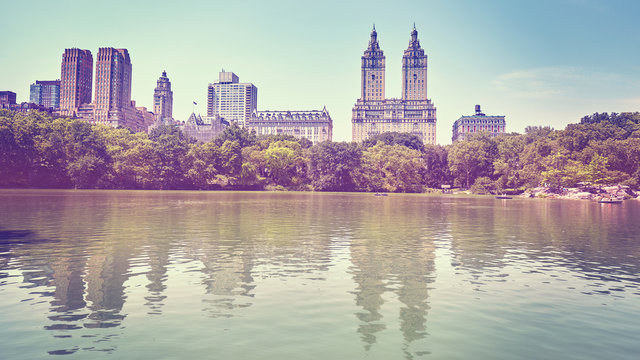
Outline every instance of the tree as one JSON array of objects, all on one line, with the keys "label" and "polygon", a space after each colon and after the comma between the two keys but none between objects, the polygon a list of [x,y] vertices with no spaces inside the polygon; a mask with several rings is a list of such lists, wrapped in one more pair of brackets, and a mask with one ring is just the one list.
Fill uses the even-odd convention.
[{"label": "tree", "polygon": [[[164,135],[173,135],[186,142],[192,142],[176,125],[163,124],[153,128],[149,133],[149,138],[154,141]],[[129,131],[127,128],[125,131]]]},{"label": "tree", "polygon": [[496,137],[498,157],[493,162],[494,173],[501,188],[517,188],[523,185],[524,181],[523,176],[523,169],[524,165],[520,158],[525,146],[524,137],[520,135],[510,134]]},{"label": "tree", "polygon": [[477,194],[483,195],[494,194],[499,192],[497,184],[487,177],[478,177],[473,184],[470,189],[472,193]]},{"label": "tree", "polygon": [[581,119],[580,124],[598,124],[606,122],[622,129],[626,132],[625,138],[629,137],[632,134],[640,129],[640,112],[624,112],[619,114],[614,112],[610,115],[606,113],[595,113],[592,115],[587,115]]},{"label": "tree", "polygon": [[40,129],[36,122],[32,118],[20,117],[14,115],[15,113],[2,109],[0,112],[0,187],[23,187],[29,185],[29,175],[33,172],[34,162],[37,158],[38,153],[35,144]]},{"label": "tree", "polygon": [[598,186],[606,185],[624,181],[629,178],[629,174],[626,174],[619,171],[612,171],[608,169],[608,158],[595,153],[584,171],[585,182]]},{"label": "tree", "polygon": [[451,184],[453,181],[448,164],[448,152],[447,148],[439,145],[429,145],[424,145],[423,154],[423,158],[425,169],[423,183],[430,188],[440,188],[441,185]]},{"label": "tree", "polygon": [[286,186],[298,186],[305,182],[306,160],[302,154],[302,148],[297,141],[284,140],[271,143],[268,149],[264,150],[264,158],[266,162],[266,169],[270,178],[275,185]]},{"label": "tree", "polygon": [[188,145],[185,140],[181,139],[178,135],[162,135],[153,143],[154,157],[157,161],[154,165],[154,179],[155,187],[161,189],[179,189],[183,187],[185,179],[184,172],[182,166],[186,154],[188,150]]},{"label": "tree", "polygon": [[336,142],[323,142],[311,148],[311,152],[309,162],[309,176],[314,189],[320,191],[352,191],[356,190],[355,180],[354,178],[360,167],[362,152],[356,143]]},{"label": "tree", "polygon": [[220,148],[212,142],[201,144],[191,144],[185,158],[186,177],[195,188],[200,189],[210,189],[219,184],[219,176],[223,174],[222,157]]},{"label": "tree", "polygon": [[236,141],[241,148],[242,148],[256,144],[257,138],[254,130],[250,131],[244,128],[241,128],[236,122],[232,122],[229,126],[224,129],[222,133],[217,136],[213,141],[219,146],[221,146],[227,141]]},{"label": "tree", "polygon": [[582,182],[587,182],[585,165],[575,160],[570,159],[569,154],[566,150],[562,150],[545,158],[544,163],[545,170],[541,172],[543,184],[548,187],[553,188],[573,187]]},{"label": "tree", "polygon": [[378,144],[365,150],[362,155],[362,176],[359,185],[359,189],[367,191],[404,192],[421,192],[423,188],[422,178],[425,172],[424,160],[420,151],[415,150],[399,145],[385,145],[380,141]]},{"label": "tree", "polygon": [[76,188],[95,188],[106,172],[106,164],[104,158],[102,158],[93,154],[84,154],[71,159],[70,159],[67,165],[67,171],[72,182]]},{"label": "tree", "polygon": [[367,148],[375,146],[379,141],[386,145],[401,145],[415,150],[422,151],[423,147],[423,142],[420,137],[414,134],[407,133],[391,132],[386,132],[373,136],[362,142],[363,147]]},{"label": "tree", "polygon": [[453,143],[449,149],[448,161],[451,172],[457,185],[463,186],[467,188],[474,182],[477,177],[484,176],[490,177],[494,173],[493,164],[497,156],[497,147],[495,141],[489,137],[487,133],[478,133],[465,140],[457,141]]}]

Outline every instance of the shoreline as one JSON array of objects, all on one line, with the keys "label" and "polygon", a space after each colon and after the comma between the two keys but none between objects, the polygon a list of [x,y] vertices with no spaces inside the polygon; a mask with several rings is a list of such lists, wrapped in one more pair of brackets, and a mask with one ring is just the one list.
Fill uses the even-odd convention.
[{"label": "shoreline", "polygon": [[[517,195],[510,195],[515,199],[547,199],[570,200],[585,200],[597,202],[602,199],[619,200],[640,200],[640,191],[631,190],[628,186],[616,185],[618,186],[565,188],[556,189],[541,187],[526,190],[522,193]],[[233,190],[229,189],[217,190],[175,189],[157,190],[159,189],[89,189],[57,188],[0,188],[0,192],[27,191],[46,191],[75,192],[79,193],[86,192],[116,192],[120,191],[127,192],[184,193],[278,193],[323,194],[352,194],[369,195],[373,196],[378,192],[347,192],[283,190]],[[440,197],[495,197],[495,194],[474,194],[467,190],[463,191],[455,191],[451,193],[443,193],[438,189],[431,189],[423,192],[411,193],[397,193],[389,192],[384,194],[395,195],[410,195],[417,196],[422,195],[431,197],[435,196]]]},{"label": "shoreline", "polygon": [[616,185],[612,186],[603,186],[599,187],[591,186],[585,186],[570,188],[555,188],[539,187],[527,190],[518,196],[524,198],[564,199],[571,200],[587,200],[591,201],[610,200],[640,200],[640,192],[632,190],[629,186]]}]

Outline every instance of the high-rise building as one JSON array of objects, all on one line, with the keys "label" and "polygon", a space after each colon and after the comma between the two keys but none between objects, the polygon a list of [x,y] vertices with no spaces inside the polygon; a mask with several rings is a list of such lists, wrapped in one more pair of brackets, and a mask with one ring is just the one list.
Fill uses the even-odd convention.
[{"label": "high-rise building", "polygon": [[96,60],[96,72],[94,106],[94,121],[100,123],[105,123],[114,126],[122,125],[126,127],[126,116],[127,111],[131,106],[131,89],[132,67],[129,55],[127,49],[100,48]]},{"label": "high-rise building", "polygon": [[30,102],[39,105],[49,108],[55,109],[59,109],[60,105],[60,80],[48,81],[39,81],[39,80],[30,86]]},{"label": "high-rise building", "polygon": [[374,25],[368,47],[365,51],[361,59],[361,99],[367,101],[381,101],[385,99],[385,57],[383,52],[380,48],[377,39],[377,33]]},{"label": "high-rise building", "polygon": [[377,33],[374,26],[368,46],[361,59],[361,98],[357,100],[352,112],[352,140],[360,142],[372,136],[385,132],[396,132],[416,134],[426,144],[436,144],[436,109],[431,100],[427,98],[427,57],[420,45],[417,31],[414,24],[408,48],[404,51],[402,70],[402,99],[385,98],[385,57],[378,43]]},{"label": "high-rise building", "polygon": [[163,71],[162,76],[158,79],[157,86],[154,91],[154,111],[155,117],[157,121],[172,120],[172,113],[173,93],[171,89],[171,83],[168,78],[165,71]]},{"label": "high-rise building", "polygon": [[12,105],[16,105],[16,93],[11,91],[0,91],[0,108],[7,109],[11,109]]},{"label": "high-rise building", "polygon": [[91,102],[92,88],[92,82],[93,60],[91,51],[73,48],[71,49],[66,49],[62,56],[60,94],[60,114],[64,116],[75,116],[80,106]]},{"label": "high-rise building", "polygon": [[257,135],[282,134],[291,135],[297,138],[305,138],[311,141],[314,145],[324,141],[331,141],[333,124],[331,118],[325,106],[324,110],[301,111],[257,111],[253,113],[251,118],[246,125],[247,129],[254,130]]},{"label": "high-rise building", "polygon": [[212,117],[217,115],[230,122],[233,121],[237,122],[239,126],[244,127],[246,123],[250,118],[252,113],[257,109],[257,89],[252,83],[239,83],[239,77],[231,72],[226,72],[223,70],[219,75],[219,81],[208,85],[208,93],[207,116]]},{"label": "high-rise building", "polygon": [[121,126],[136,131],[146,131],[147,127],[153,123],[154,116],[143,107],[136,107],[135,102],[131,100],[132,67],[130,57],[127,49],[119,49],[106,47],[99,49],[96,59],[95,80],[95,90],[93,102],[85,101],[76,106],[72,115],[93,123],[100,123],[115,127]]},{"label": "high-rise building", "polygon": [[461,140],[468,138],[470,134],[481,132],[487,132],[493,137],[505,132],[505,116],[501,115],[488,116],[482,113],[480,105],[475,105],[475,115],[469,116],[462,116],[454,122],[452,129],[452,141]]},{"label": "high-rise building", "polygon": [[409,100],[427,100],[427,57],[420,45],[417,35],[415,24],[411,34],[411,39],[408,47],[404,52],[402,63],[402,99],[406,101]]}]

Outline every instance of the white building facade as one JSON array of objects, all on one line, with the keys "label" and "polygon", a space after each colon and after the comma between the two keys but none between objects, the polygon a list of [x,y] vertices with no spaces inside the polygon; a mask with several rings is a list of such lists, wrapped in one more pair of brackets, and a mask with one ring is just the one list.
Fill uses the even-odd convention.
[{"label": "white building facade", "polygon": [[209,84],[208,91],[207,116],[210,117],[219,116],[229,122],[233,121],[237,122],[239,126],[244,128],[251,115],[257,108],[257,89],[252,83],[240,83],[237,75],[231,72],[226,72],[223,70],[219,75],[219,82]]},{"label": "white building facade", "polygon": [[301,111],[257,111],[253,113],[250,120],[247,124],[247,128],[255,131],[257,135],[276,135],[281,134],[294,136],[297,138],[305,138],[311,141],[314,145],[326,141],[332,141],[333,122],[325,106],[324,110]]}]

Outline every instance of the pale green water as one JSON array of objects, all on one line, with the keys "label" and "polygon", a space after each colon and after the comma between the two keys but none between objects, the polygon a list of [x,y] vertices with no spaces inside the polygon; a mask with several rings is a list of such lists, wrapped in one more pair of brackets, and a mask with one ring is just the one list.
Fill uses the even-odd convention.
[{"label": "pale green water", "polygon": [[377,197],[367,194],[68,191],[0,190],[0,359],[73,358],[166,359],[637,359],[640,353],[640,202],[630,200],[621,205],[602,205],[584,201],[506,200],[400,195]]}]

